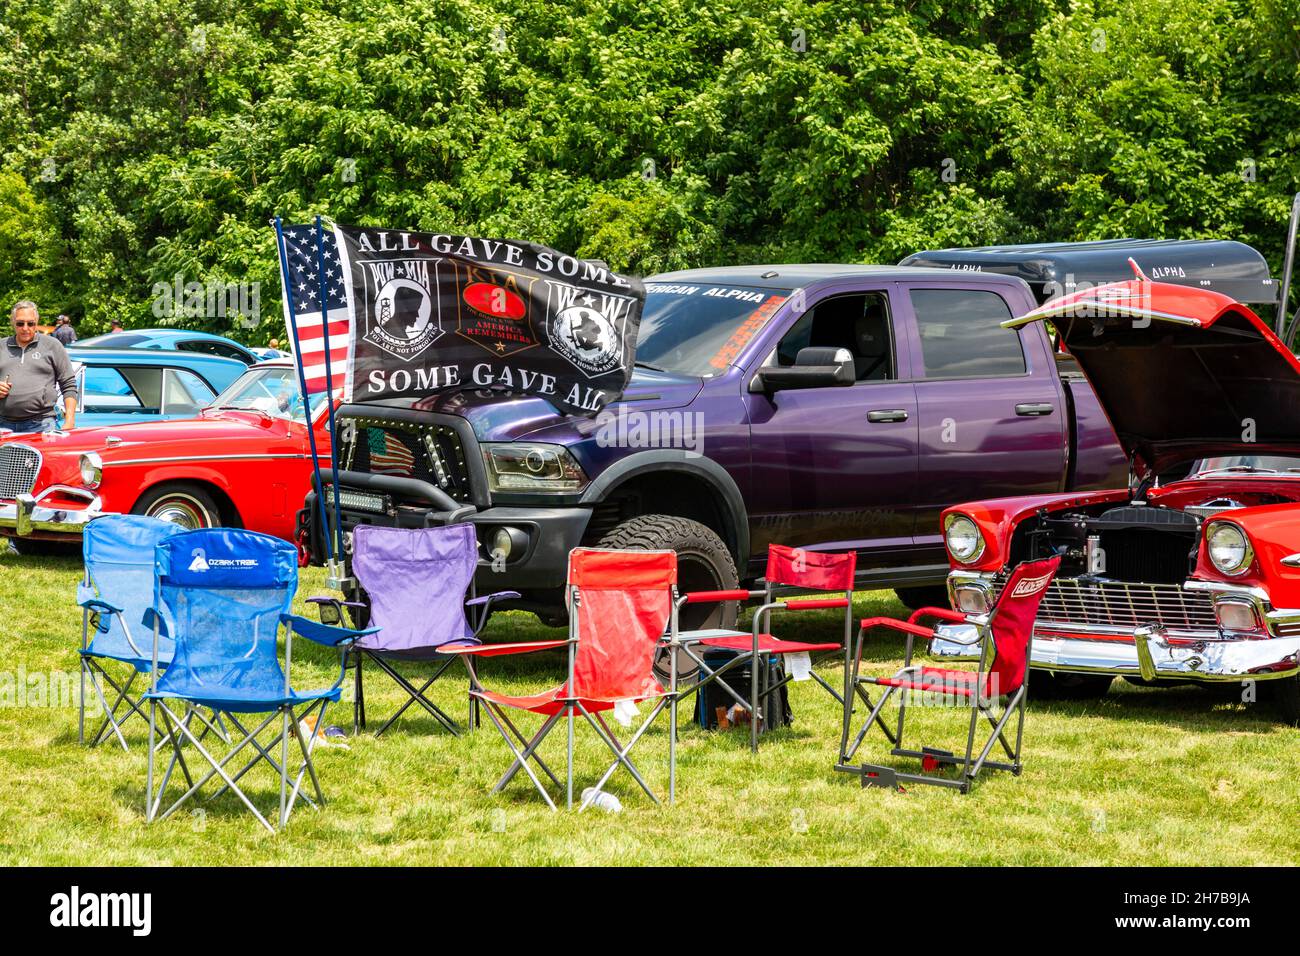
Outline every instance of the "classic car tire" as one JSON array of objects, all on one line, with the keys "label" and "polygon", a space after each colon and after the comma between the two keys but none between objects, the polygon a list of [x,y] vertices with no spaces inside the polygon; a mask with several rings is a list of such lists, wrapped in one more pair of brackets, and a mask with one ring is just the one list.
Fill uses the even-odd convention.
[{"label": "classic car tire", "polygon": [[222,522],[220,509],[209,493],[199,486],[191,483],[180,482],[161,485],[147,492],[140,498],[132,509],[133,514],[149,515],[172,521],[188,529],[220,526]]},{"label": "classic car tire", "polygon": [[924,607],[937,607],[946,608],[950,606],[947,588],[944,584],[927,586],[903,588],[896,588],[895,593],[899,600],[910,610],[914,611]]},{"label": "classic car tire", "polygon": [[1272,684],[1276,703],[1284,721],[1291,726],[1300,726],[1300,675],[1264,683]]},{"label": "classic car tire", "polygon": [[[595,547],[622,550],[650,550],[671,549],[678,553],[678,592],[734,589],[739,587],[737,569],[728,548],[719,536],[707,526],[693,520],[667,515],[643,515],[622,522],[602,537]],[[702,628],[734,628],[737,617],[736,602],[682,607],[679,624],[682,630]]]},{"label": "classic car tire", "polygon": [[1029,683],[1030,699],[1069,701],[1076,701],[1100,699],[1107,693],[1111,686],[1114,678],[1108,675],[1057,673],[1034,670]]}]

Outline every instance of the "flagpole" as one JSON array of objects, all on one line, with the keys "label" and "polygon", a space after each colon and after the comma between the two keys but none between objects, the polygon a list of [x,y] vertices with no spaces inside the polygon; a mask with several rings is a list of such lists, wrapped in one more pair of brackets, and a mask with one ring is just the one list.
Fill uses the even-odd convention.
[{"label": "flagpole", "polygon": [[324,265],[324,239],[322,218],[317,214],[315,221],[317,236],[317,259],[319,288],[321,300],[325,363],[328,397],[328,425],[330,437],[331,472],[334,491],[334,529],[336,536],[336,554],[341,564],[331,567],[329,577],[333,583],[342,580],[344,547],[338,484],[337,439],[334,405],[334,395],[330,345],[328,328],[327,287]]},{"label": "flagpole", "polygon": [[[330,565],[334,563],[333,539],[329,535],[328,518],[324,498],[313,424],[311,418],[311,405],[307,390],[303,360],[292,295],[281,218],[277,215],[273,220],[277,241],[277,248],[281,270],[282,288],[285,299],[286,315],[293,344],[295,363],[304,404],[304,412],[313,467],[313,475],[324,536]],[[326,317],[322,304],[322,321]]]}]

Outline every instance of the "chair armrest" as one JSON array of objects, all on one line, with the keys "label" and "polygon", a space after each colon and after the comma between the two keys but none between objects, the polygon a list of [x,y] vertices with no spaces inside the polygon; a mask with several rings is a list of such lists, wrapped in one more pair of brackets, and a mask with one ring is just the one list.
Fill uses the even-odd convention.
[{"label": "chair armrest", "polygon": [[464,602],[466,607],[475,606],[488,603],[497,600],[511,600],[521,598],[521,594],[517,591],[507,590],[477,597]]},{"label": "chair armrest", "polygon": [[158,632],[162,636],[169,636],[166,620],[165,616],[153,608],[147,608],[142,617],[142,625],[147,629],[152,631],[157,621]]},{"label": "chair armrest", "polygon": [[679,603],[684,604],[709,603],[717,603],[729,601],[747,600],[753,597],[765,596],[765,591],[751,591],[743,589],[730,589],[728,590],[689,592],[679,598]]},{"label": "chair armrest", "polygon": [[926,617],[932,617],[943,621],[955,623],[967,623],[968,615],[964,613],[941,607],[925,607],[915,610],[907,622],[914,624]]},{"label": "chair armrest", "polygon": [[334,604],[340,606],[363,608],[365,607],[364,602],[348,601],[330,597],[312,597],[306,599],[305,603],[320,604]]},{"label": "chair armrest", "polygon": [[327,625],[296,615],[284,613],[280,615],[280,622],[292,628],[293,633],[323,646],[336,647],[353,642],[360,638],[379,631],[378,627],[357,630]]},{"label": "chair armrest", "polygon": [[860,630],[864,632],[874,627],[884,627],[896,630],[927,640],[934,638],[934,630],[910,622],[906,622],[886,617],[874,617],[863,619],[860,625]]},{"label": "chair armrest", "polygon": [[847,598],[801,599],[786,601],[779,605],[777,609],[792,610],[805,610],[839,608],[848,608],[850,603]]},{"label": "chair armrest", "polygon": [[442,645],[436,649],[439,654],[488,657],[528,653],[565,647],[577,642],[567,640],[506,643],[502,644],[485,644],[453,646]]},{"label": "chair armrest", "polygon": [[103,612],[120,614],[124,613],[124,609],[108,601],[101,598],[92,596],[79,600],[79,605],[89,610],[95,610]]}]

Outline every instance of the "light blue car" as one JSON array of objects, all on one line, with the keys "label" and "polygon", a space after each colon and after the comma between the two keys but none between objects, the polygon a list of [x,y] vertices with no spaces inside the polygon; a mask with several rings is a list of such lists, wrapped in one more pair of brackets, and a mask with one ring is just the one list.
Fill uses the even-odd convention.
[{"label": "light blue car", "polygon": [[73,346],[80,348],[143,349],[205,354],[240,360],[246,367],[260,360],[250,349],[231,339],[210,333],[168,328],[153,329],[136,329],[114,333],[107,333],[78,341]]},{"label": "light blue car", "polygon": [[80,399],[77,420],[78,427],[107,426],[162,419],[192,417],[237,379],[248,367],[241,360],[203,353],[135,348],[110,349],[101,347],[86,348],[77,343],[67,350],[76,371]]}]

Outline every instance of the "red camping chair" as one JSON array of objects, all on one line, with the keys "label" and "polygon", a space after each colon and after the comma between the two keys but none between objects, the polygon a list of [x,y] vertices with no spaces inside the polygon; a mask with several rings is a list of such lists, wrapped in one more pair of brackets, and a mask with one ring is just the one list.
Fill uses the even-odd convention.
[{"label": "red camping chair", "polygon": [[[480,656],[520,653],[568,646],[568,675],[565,684],[528,696],[515,696],[477,688],[472,690],[514,755],[514,762],[493,787],[492,793],[500,792],[522,767],[552,809],[555,804],[530,761],[565,792],[566,807],[572,808],[574,727],[576,717],[582,715],[616,757],[579,809],[585,809],[621,764],[653,801],[660,802],[627,755],[668,703],[671,695],[660,686],[653,673],[653,655],[672,615],[677,572],[676,555],[673,551],[608,551],[580,548],[570,552],[568,583],[570,610],[568,640],[447,649],[447,653]],[[623,702],[632,703],[654,700],[650,715],[623,745],[610,728],[603,715]],[[540,744],[563,717],[568,719],[567,773],[564,785],[537,755]],[[507,709],[527,711],[546,718],[534,737],[527,740],[507,716]],[[670,767],[675,760],[675,739],[670,736]]]},{"label": "red camping chair", "polygon": [[[1042,598],[1060,566],[1060,557],[1018,564],[988,615],[967,614],[934,607],[919,609],[905,622],[879,617],[862,620],[851,680],[852,693],[845,696],[845,727],[850,724],[855,697],[860,696],[871,712],[851,746],[842,747],[836,770],[859,774],[863,785],[897,789],[900,781],[947,786],[968,794],[982,768],[1008,770],[1018,776],[1021,771],[1021,752],[1029,673],[1028,665],[1035,617]],[[908,698],[914,693],[939,695],[943,702],[960,701],[971,710],[965,756],[924,746],[920,751],[903,748],[904,723]],[[974,671],[912,665],[914,638],[933,639],[935,632],[916,623],[926,617],[975,626],[977,637],[966,643],[946,635],[944,639],[980,648],[979,666]],[[920,758],[923,770],[934,770],[945,764],[962,766],[960,779],[899,773],[892,768],[866,764],[856,766],[849,764],[873,724],[878,725],[893,745],[892,755]],[[903,631],[907,636],[905,666],[888,678],[859,677],[863,642],[868,631],[877,626]],[[901,690],[896,734],[881,719],[882,708],[894,693]],[[973,756],[979,716],[983,715],[993,728],[978,757]],[[1013,712],[1019,714],[1014,748],[1003,733]],[[879,702],[873,705],[863,685],[874,685],[886,688]],[[994,745],[1000,742],[1011,763],[988,760]],[[991,709],[999,699],[1005,701],[1000,718]]]},{"label": "red camping chair", "polygon": [[[731,631],[707,631],[677,632],[675,614],[672,628],[665,643],[672,648],[672,689],[676,692],[676,665],[678,648],[698,666],[701,677],[694,687],[673,698],[673,726],[678,697],[697,692],[714,681],[750,715],[751,750],[757,752],[759,726],[769,700],[779,702],[778,691],[793,679],[790,673],[760,689],[761,660],[764,656],[840,651],[844,654],[845,694],[849,693],[849,655],[851,647],[852,606],[857,554],[820,552],[772,544],[769,550],[764,589],[688,593],[678,599],[678,605],[762,598],[763,602],[754,612],[751,632]],[[844,608],[844,634],[842,642],[815,643],[782,640],[769,633],[771,611],[823,609]],[[839,597],[777,601],[773,595],[777,587],[839,593]],[[750,664],[750,688],[747,698],[727,683],[723,674],[746,663]],[[716,669],[708,666],[698,648],[737,650],[737,655]],[[810,677],[842,704],[845,697],[813,670]],[[842,738],[847,738],[848,724],[843,725]]]}]

